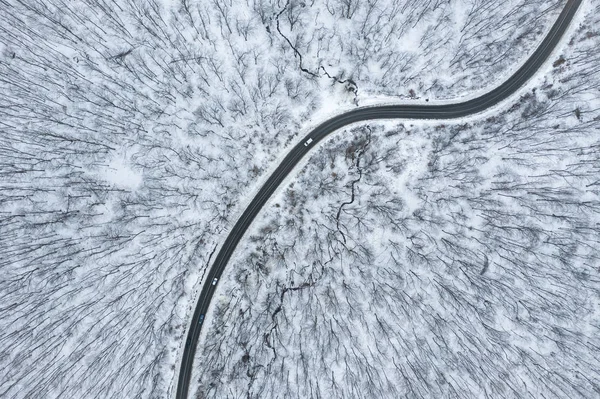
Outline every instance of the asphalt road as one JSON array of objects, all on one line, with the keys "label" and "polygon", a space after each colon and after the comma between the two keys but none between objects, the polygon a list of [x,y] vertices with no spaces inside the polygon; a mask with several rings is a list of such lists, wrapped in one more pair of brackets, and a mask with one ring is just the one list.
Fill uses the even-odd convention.
[{"label": "asphalt road", "polygon": [[[191,326],[188,333],[179,374],[176,398],[181,399],[187,398],[193,363],[198,339],[204,318],[216,287],[213,283],[214,278],[220,278],[237,245],[256,216],[287,175],[291,173],[300,160],[308,153],[310,149],[331,133],[352,123],[377,119],[426,119],[445,120],[458,118],[481,112],[497,104],[512,94],[533,76],[538,69],[543,65],[561,38],[583,0],[568,0],[559,17],[541,44],[526,62],[505,82],[491,91],[477,98],[460,103],[440,105],[394,105],[360,108],[344,113],[324,122],[308,134],[299,144],[294,147],[262,187],[234,226],[219,252],[208,274],[191,321]],[[309,139],[313,140],[308,146],[304,145]]]}]

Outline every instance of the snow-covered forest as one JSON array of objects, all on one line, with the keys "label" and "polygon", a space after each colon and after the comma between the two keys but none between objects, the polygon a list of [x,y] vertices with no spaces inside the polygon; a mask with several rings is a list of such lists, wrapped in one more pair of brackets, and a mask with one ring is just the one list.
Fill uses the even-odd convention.
[{"label": "snow-covered forest", "polygon": [[197,357],[196,381],[200,383],[200,397],[226,397],[447,398],[591,398],[600,396],[600,253],[600,120],[599,37],[600,9],[595,9],[539,81],[529,86],[513,104],[495,115],[441,124],[435,123],[392,122],[357,126],[336,135],[315,152],[299,174],[274,199],[229,268]]},{"label": "snow-covered forest", "polygon": [[[216,0],[205,1],[103,0],[0,0],[0,376],[0,398],[163,398],[172,396],[184,333],[204,273],[214,253],[252,194],[283,152],[315,121],[310,119],[386,95],[389,99],[459,98],[497,84],[533,51],[565,2],[541,0],[318,1]],[[325,395],[368,396],[386,392],[420,396],[476,394],[475,386],[522,393],[524,378],[530,391],[549,381],[546,391],[584,396],[596,389],[597,316],[588,311],[597,308],[598,261],[592,249],[597,235],[598,140],[596,115],[598,48],[596,8],[555,66],[548,82],[524,96],[515,108],[486,120],[442,125],[372,125],[336,135],[266,210],[228,271],[197,361],[202,390],[208,397]],[[524,359],[520,371],[512,366],[516,359]],[[506,357],[497,358],[505,343]]]},{"label": "snow-covered forest", "polygon": [[502,2],[486,0],[456,1],[440,0],[411,1],[395,0],[337,0],[313,1],[288,1],[276,19],[278,30],[298,56],[299,65],[306,70],[306,74],[324,74],[334,77],[339,81],[349,81],[359,94],[365,91],[371,95],[390,95],[408,99],[425,98],[453,98],[498,84],[507,78],[511,68],[524,60],[533,43],[547,30],[562,6],[561,1],[533,1],[511,0]]}]

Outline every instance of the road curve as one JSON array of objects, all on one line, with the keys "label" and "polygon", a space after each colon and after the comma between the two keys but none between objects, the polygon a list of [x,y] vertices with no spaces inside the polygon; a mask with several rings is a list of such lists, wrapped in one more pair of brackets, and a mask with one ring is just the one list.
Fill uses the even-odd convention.
[{"label": "road curve", "polygon": [[[392,105],[358,108],[329,119],[314,129],[298,144],[290,152],[276,169],[253,199],[231,231],[225,241],[208,273],[193,315],[184,350],[179,375],[176,398],[181,399],[187,398],[195,352],[204,317],[216,288],[212,281],[219,278],[236,247],[253,220],[277,188],[311,148],[331,133],[352,123],[377,119],[440,119],[444,120],[458,118],[481,112],[507,98],[531,78],[544,63],[560,40],[583,0],[567,0],[566,5],[546,37],[527,61],[504,83],[482,96],[464,102],[440,105]],[[303,144],[311,137],[312,141],[307,147]]]}]

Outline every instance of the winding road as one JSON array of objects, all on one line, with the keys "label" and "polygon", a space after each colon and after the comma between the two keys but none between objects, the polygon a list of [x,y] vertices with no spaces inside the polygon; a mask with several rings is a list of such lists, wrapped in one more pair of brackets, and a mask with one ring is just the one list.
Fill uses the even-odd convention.
[{"label": "winding road", "polygon": [[289,153],[258,192],[231,231],[225,241],[208,273],[192,318],[182,358],[176,394],[177,399],[187,398],[195,353],[204,318],[216,288],[216,283],[222,274],[237,245],[254,219],[274,192],[310,149],[330,134],[352,123],[378,119],[416,119],[445,120],[463,117],[484,111],[504,100],[514,93],[530,79],[546,61],[560,40],[583,0],[567,0],[563,10],[545,38],[528,60],[507,80],[499,86],[482,96],[461,103],[438,105],[392,105],[358,108],[335,117],[321,124],[313,130],[297,145]]}]

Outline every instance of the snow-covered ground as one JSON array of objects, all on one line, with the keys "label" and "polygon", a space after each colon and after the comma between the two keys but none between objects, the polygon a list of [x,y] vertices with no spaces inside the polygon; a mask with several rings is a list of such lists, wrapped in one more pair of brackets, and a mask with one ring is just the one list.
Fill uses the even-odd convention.
[{"label": "snow-covered ground", "polygon": [[[201,281],[212,254],[263,177],[299,134],[331,112],[367,102],[373,96],[413,97],[447,98],[464,96],[495,84],[527,57],[560,11],[560,2],[517,0],[502,3],[478,0],[410,2],[361,2],[349,19],[343,6],[354,2],[200,1],[163,2],[134,0],[113,2],[14,1],[0,7],[0,370],[0,397],[168,397],[173,391],[183,334]],[[276,319],[294,311],[284,307],[273,320],[277,280],[291,288],[306,281],[306,259],[324,263],[331,257],[310,249],[349,194],[348,180],[358,178],[355,162],[361,159],[365,175],[356,185],[357,201],[366,201],[363,179],[383,182],[367,194],[389,199],[392,212],[420,211],[425,194],[417,189],[421,176],[448,159],[430,157],[448,134],[440,128],[436,142],[433,127],[406,127],[387,137],[375,126],[363,154],[366,132],[357,130],[355,148],[344,157],[349,144],[342,133],[315,155],[334,168],[302,172],[293,187],[282,191],[279,211],[300,200],[290,215],[284,212],[276,218],[295,222],[277,233],[276,239],[286,241],[313,228],[314,238],[298,238],[298,245],[309,257],[272,270],[269,276],[249,274],[252,264],[267,272],[275,260],[254,251],[256,243],[248,241],[230,271],[213,330],[201,351],[213,363],[201,363],[201,371],[215,372],[216,396],[224,396],[223,386],[238,393],[247,370],[236,376],[232,368],[237,356],[224,363],[211,340],[222,330],[221,353],[244,353],[236,342],[245,343],[255,381],[270,360],[261,350],[284,358],[281,347],[263,337]],[[215,327],[248,304],[234,278],[248,274],[246,295],[254,295],[263,319],[236,313],[224,327]],[[593,67],[590,56],[576,53],[576,43],[556,79]],[[361,348],[369,348],[374,316],[357,310],[339,322],[366,318],[363,326],[352,326],[360,335]],[[337,239],[357,240],[350,219],[355,203],[343,206]],[[384,251],[388,232],[371,220],[372,228],[359,239]],[[371,170],[367,158],[392,151],[398,164],[389,170]],[[594,94],[573,93],[587,129],[595,129],[589,120]],[[355,273],[372,273],[372,284],[382,281],[381,270],[362,260],[368,267],[350,269],[347,284],[359,284]],[[287,364],[297,360],[306,349],[288,344]],[[367,307],[372,297],[361,293],[364,281],[352,299]],[[489,128],[481,123],[460,133],[477,135]],[[283,300],[306,294],[316,286],[286,293]],[[574,77],[572,85],[595,83],[584,74]],[[439,187],[448,176],[431,174],[432,186]],[[499,273],[494,267],[499,258],[488,255],[489,273]],[[580,47],[598,44],[593,28],[590,37]],[[275,217],[277,209],[272,208],[258,226]],[[243,320],[251,320],[254,327],[239,332]],[[352,79],[356,87],[325,76],[325,71],[339,80]],[[299,71],[299,55],[305,61],[307,72]],[[298,333],[290,330],[283,339],[294,340]],[[292,385],[302,387],[301,377],[293,377]],[[265,379],[251,388],[270,387]],[[266,250],[271,251],[275,238],[268,238]],[[315,178],[323,173],[336,173],[325,179]],[[431,207],[423,215],[438,215]],[[322,35],[320,42],[306,39]],[[280,277],[288,269],[289,281]],[[268,229],[261,234],[275,237]]]}]

